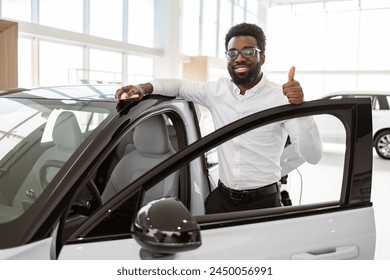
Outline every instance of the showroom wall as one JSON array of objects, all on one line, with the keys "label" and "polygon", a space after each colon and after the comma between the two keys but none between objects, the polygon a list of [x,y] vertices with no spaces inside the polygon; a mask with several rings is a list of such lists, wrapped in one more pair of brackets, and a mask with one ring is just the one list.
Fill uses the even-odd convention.
[{"label": "showroom wall", "polygon": [[307,97],[314,98],[334,91],[345,90],[389,90],[390,64],[390,41],[386,39],[390,22],[390,1],[365,0],[357,1],[349,0],[347,1],[313,1],[314,3],[295,5],[275,5],[268,9],[267,31],[268,35],[267,68],[269,75],[278,80],[284,79],[286,71],[290,65],[296,65],[299,80],[304,83]]},{"label": "showroom wall", "polygon": [[18,70],[17,66],[18,38],[18,25],[16,22],[3,20],[0,19],[0,89],[10,88],[14,88],[18,86]]},{"label": "showroom wall", "polygon": [[0,18],[19,21],[19,86],[38,86],[60,84],[89,83],[137,83],[156,77],[182,77],[182,64],[190,61],[190,56],[206,55],[222,56],[223,50],[219,42],[225,31],[226,27],[241,21],[258,22],[259,1],[253,0],[232,1],[228,0],[195,0],[191,1],[171,0],[143,0],[114,0],[110,1],[92,0],[0,0]]},{"label": "showroom wall", "polygon": [[226,75],[223,40],[226,32],[230,26],[243,21],[256,23],[263,27],[267,36],[266,62],[262,70],[274,81],[283,83],[288,70],[294,64],[297,69],[297,78],[304,86],[307,99],[311,99],[333,91],[342,90],[387,90],[390,71],[390,42],[386,39],[386,26],[390,26],[390,1],[378,0],[308,0],[302,1],[280,0],[193,0],[189,1],[179,0],[114,0],[110,1],[92,0],[0,0],[0,18],[19,22],[18,78],[20,86],[31,86],[84,83],[139,83],[153,78],[166,77],[183,77],[183,65],[190,63],[192,57],[208,57],[208,78],[213,79]]}]

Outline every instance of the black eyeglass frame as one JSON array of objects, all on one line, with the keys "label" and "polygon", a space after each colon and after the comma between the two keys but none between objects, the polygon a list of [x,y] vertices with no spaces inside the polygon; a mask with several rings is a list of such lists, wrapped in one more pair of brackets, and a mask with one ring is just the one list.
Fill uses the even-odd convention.
[{"label": "black eyeglass frame", "polygon": [[[228,60],[232,60],[237,58],[240,53],[241,53],[242,56],[246,58],[250,58],[255,56],[256,52],[261,53],[261,51],[259,48],[253,47],[245,47],[240,51],[236,49],[230,49],[226,51],[225,52],[226,57]],[[249,50],[247,49],[254,50],[253,54],[247,55],[249,54],[245,54],[245,50]],[[230,53],[236,54],[235,55],[230,57],[229,54]]]}]

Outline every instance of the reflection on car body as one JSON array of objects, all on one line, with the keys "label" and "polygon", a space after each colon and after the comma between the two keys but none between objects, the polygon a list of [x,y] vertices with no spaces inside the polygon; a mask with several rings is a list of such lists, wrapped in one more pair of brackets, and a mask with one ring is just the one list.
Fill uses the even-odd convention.
[{"label": "reflection on car body", "polygon": [[[149,96],[138,102],[121,102],[118,107],[114,99],[116,86],[83,86],[48,88],[9,93],[5,92],[0,95],[0,143],[0,259],[156,259],[160,258],[181,259],[373,259],[375,250],[375,224],[371,196],[372,156],[372,123],[364,120],[371,117],[371,105],[368,99],[320,100],[274,108],[251,115],[218,130],[201,137],[203,121],[199,108],[187,101],[159,96]],[[341,123],[346,136],[340,148],[325,150],[323,159],[316,165],[304,164],[287,145],[281,164],[287,180],[283,182],[282,189],[290,193],[292,205],[287,207],[205,215],[204,208],[205,197],[216,187],[218,161],[214,149],[227,141],[260,127],[287,119],[308,116],[331,116]],[[145,222],[157,218],[161,222],[150,225]],[[124,171],[126,167],[134,169],[133,175]],[[145,227],[152,227],[150,232],[145,231]],[[324,172],[328,180],[322,180]],[[110,195],[104,195],[111,188]]]}]

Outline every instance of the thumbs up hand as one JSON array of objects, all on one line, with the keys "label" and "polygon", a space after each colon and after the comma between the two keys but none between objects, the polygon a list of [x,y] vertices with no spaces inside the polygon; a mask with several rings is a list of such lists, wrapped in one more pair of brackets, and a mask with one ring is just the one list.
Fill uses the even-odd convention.
[{"label": "thumbs up hand", "polygon": [[291,104],[299,104],[303,102],[304,102],[304,95],[301,87],[298,81],[294,80],[295,72],[295,68],[294,66],[289,70],[288,75],[288,79],[287,83],[283,84],[282,88],[284,94],[288,99]]},{"label": "thumbs up hand", "polygon": [[288,76],[288,82],[292,81],[294,80],[295,72],[295,68],[293,65],[289,71]]}]

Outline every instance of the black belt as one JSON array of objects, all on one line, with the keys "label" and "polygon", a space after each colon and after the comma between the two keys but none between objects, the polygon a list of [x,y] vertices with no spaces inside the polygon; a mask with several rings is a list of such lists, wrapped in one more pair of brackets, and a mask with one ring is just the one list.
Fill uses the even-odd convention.
[{"label": "black belt", "polygon": [[273,183],[260,188],[245,190],[235,190],[227,187],[220,181],[218,181],[218,186],[220,190],[224,195],[233,200],[239,200],[237,201],[256,199],[272,194],[276,193],[279,191],[279,187],[278,183]]}]

